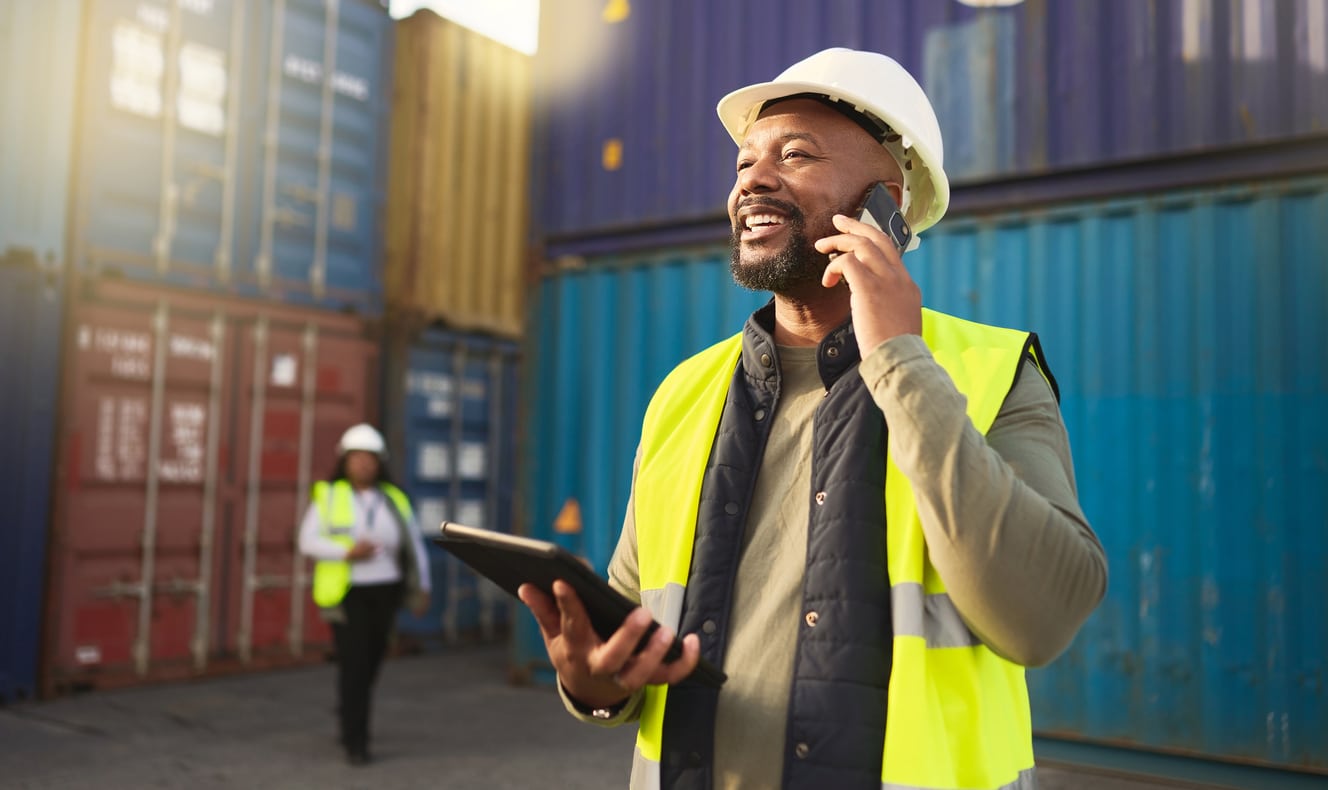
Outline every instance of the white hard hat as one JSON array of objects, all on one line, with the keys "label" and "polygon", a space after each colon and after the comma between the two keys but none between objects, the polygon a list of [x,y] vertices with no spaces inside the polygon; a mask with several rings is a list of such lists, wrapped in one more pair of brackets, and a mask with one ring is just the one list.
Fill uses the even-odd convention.
[{"label": "white hard hat", "polygon": [[911,250],[917,243],[917,234],[938,222],[949,206],[949,184],[943,168],[943,147],[940,129],[932,106],[917,81],[897,61],[878,53],[831,47],[790,66],[773,81],[751,85],[728,94],[717,105],[718,116],[731,137],[739,146],[767,102],[809,93],[842,103],[869,124],[884,124],[879,140],[900,166],[905,179],[901,208],[915,235]]},{"label": "white hard hat", "polygon": [[369,451],[385,461],[388,455],[384,438],[373,426],[366,423],[361,423],[351,427],[342,436],[337,447],[338,455],[343,455],[352,450]]}]

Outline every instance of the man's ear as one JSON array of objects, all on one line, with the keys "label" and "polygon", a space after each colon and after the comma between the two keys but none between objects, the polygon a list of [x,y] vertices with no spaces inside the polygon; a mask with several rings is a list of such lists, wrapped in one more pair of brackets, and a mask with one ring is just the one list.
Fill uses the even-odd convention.
[{"label": "man's ear", "polygon": [[901,183],[891,180],[885,182],[887,189],[898,206],[903,206],[903,187]]}]

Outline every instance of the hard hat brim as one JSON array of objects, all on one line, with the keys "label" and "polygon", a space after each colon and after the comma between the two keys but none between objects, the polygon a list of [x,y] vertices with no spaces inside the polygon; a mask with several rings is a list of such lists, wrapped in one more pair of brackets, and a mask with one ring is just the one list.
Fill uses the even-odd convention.
[{"label": "hard hat brim", "polygon": [[806,82],[773,81],[750,85],[731,92],[721,99],[716,108],[721,122],[735,143],[741,145],[748,129],[754,120],[753,112],[771,100],[789,97],[802,93],[813,93],[825,95],[860,105],[865,103],[858,97],[830,92],[823,83]]},{"label": "hard hat brim", "polygon": [[[872,101],[851,91],[836,90],[821,82],[801,81],[773,81],[746,86],[729,93],[718,102],[716,110],[722,124],[735,143],[741,146],[749,128],[765,104],[771,101],[804,93],[820,94],[846,103],[860,110],[872,106]],[[945,212],[949,202],[949,185],[944,173],[929,172],[927,176],[928,187],[932,193],[926,215],[910,220],[917,234],[935,224]],[[903,127],[896,121],[891,127],[905,137],[926,163],[934,160],[933,153],[915,130]],[[917,240],[916,234],[910,249],[916,248]]]}]

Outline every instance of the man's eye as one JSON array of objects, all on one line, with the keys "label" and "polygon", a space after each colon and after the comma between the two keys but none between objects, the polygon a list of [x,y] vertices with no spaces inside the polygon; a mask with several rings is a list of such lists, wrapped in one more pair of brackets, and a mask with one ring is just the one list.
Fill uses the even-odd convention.
[{"label": "man's eye", "polygon": [[805,153],[799,150],[794,149],[785,152],[783,157],[785,160],[792,159],[801,158],[805,157]]},{"label": "man's eye", "polygon": [[737,164],[736,170],[739,172],[753,165],[752,161],[747,160],[741,160]]}]

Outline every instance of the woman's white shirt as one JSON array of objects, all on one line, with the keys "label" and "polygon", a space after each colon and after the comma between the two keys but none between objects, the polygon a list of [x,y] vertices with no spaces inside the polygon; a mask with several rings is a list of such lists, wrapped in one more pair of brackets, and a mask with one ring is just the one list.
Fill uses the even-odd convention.
[{"label": "woman's white shirt", "polygon": [[[401,535],[391,500],[377,488],[354,491],[353,502],[355,521],[350,535],[354,541],[369,540],[379,547],[372,557],[351,563],[351,583],[359,585],[393,583],[401,580],[402,576],[398,560]],[[340,560],[345,558],[347,547],[331,539],[323,533],[319,510],[316,504],[311,504],[307,510],[301,526],[299,542],[301,553],[318,560]],[[407,526],[412,540],[420,578],[421,589],[428,591],[431,587],[427,555],[418,526],[413,518]]]}]

